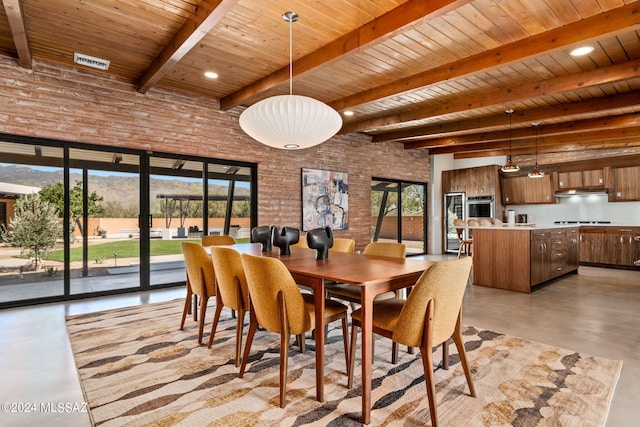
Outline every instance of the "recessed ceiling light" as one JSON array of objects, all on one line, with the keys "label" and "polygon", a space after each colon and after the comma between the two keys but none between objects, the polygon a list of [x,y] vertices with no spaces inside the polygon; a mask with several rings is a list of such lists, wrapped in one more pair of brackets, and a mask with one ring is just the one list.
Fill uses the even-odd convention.
[{"label": "recessed ceiling light", "polygon": [[219,77],[217,73],[210,71],[208,71],[204,73],[205,77],[212,79],[215,79]]},{"label": "recessed ceiling light", "polygon": [[582,46],[575,49],[573,49],[570,53],[571,56],[582,56],[587,55],[594,51],[594,47],[592,46]]},{"label": "recessed ceiling light", "polygon": [[344,116],[353,116],[354,114],[354,112],[349,110],[348,111],[344,111]]}]

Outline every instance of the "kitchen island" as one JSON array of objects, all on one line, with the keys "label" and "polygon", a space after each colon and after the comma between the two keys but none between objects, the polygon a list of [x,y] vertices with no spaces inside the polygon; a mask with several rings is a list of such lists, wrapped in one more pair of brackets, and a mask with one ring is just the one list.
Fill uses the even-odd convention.
[{"label": "kitchen island", "polygon": [[566,274],[577,272],[578,266],[578,252],[579,226],[553,225],[542,227],[524,224],[517,225],[499,226],[471,227],[473,239],[473,284],[477,285],[514,291],[530,293],[533,287],[549,281]]}]

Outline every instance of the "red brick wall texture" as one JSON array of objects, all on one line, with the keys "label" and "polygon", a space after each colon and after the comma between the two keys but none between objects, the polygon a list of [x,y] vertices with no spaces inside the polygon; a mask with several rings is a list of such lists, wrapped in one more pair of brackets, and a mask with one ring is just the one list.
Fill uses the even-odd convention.
[{"label": "red brick wall texture", "polygon": [[260,225],[272,225],[301,227],[301,167],[348,172],[350,230],[337,231],[335,236],[356,238],[357,249],[362,249],[371,239],[370,186],[372,176],[423,182],[429,182],[430,164],[427,150],[405,150],[400,143],[371,143],[368,137],[356,134],[339,135],[316,147],[292,151],[277,150],[261,145],[245,134],[238,126],[239,107],[229,111],[220,111],[216,100],[154,88],[144,94],[136,93],[134,83],[104,76],[98,73],[37,61],[31,70],[21,68],[15,59],[0,55],[0,132],[94,144],[252,162],[258,163],[258,221]]}]

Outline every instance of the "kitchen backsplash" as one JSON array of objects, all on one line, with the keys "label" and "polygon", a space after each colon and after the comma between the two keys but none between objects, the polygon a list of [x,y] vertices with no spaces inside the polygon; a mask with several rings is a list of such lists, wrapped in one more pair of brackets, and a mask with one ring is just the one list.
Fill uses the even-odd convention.
[{"label": "kitchen backsplash", "polygon": [[518,214],[528,214],[528,223],[534,223],[539,225],[552,224],[556,221],[611,221],[611,224],[640,226],[640,202],[608,202],[606,195],[591,195],[587,196],[576,196],[559,198],[559,204],[531,205],[522,205],[510,206],[506,209],[514,210]]}]

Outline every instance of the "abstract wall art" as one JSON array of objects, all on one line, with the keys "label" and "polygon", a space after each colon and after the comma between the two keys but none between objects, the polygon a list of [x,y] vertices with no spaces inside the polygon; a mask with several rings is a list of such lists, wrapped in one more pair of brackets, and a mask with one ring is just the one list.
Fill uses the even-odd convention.
[{"label": "abstract wall art", "polygon": [[318,228],[329,227],[335,230],[341,230],[348,229],[349,224],[348,215],[348,174],[343,172],[329,171],[323,170],[302,168],[302,198],[303,232]]}]

